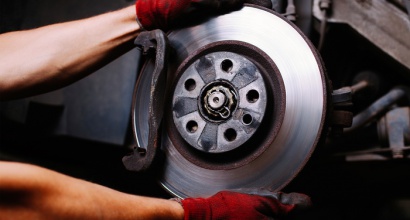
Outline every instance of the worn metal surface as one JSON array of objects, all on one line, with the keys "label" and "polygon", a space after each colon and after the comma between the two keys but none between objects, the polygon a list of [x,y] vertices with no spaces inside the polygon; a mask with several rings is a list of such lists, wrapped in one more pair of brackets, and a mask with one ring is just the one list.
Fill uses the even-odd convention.
[{"label": "worn metal surface", "polygon": [[[220,41],[208,44],[195,52],[185,59],[176,72],[181,73],[181,67],[188,66],[199,57],[203,56],[206,54],[223,51],[235,53],[247,58],[257,66],[264,79],[267,93],[267,102],[264,119],[259,127],[258,131],[250,139],[237,149],[231,150],[226,153],[214,154],[200,154],[180,136],[178,132],[173,132],[177,129],[172,121],[168,120],[168,127],[167,125],[168,134],[175,148],[190,162],[207,169],[234,169],[247,164],[252,161],[264,152],[275,138],[283,121],[286,101],[285,100],[285,90],[283,80],[277,67],[274,62],[270,59],[268,55],[258,48],[250,44],[240,41],[231,41]],[[165,118],[172,119],[172,112]],[[172,74],[175,71],[171,70]]]},{"label": "worn metal surface", "polygon": [[337,156],[344,156],[347,161],[363,161],[386,160],[397,159],[410,158],[410,107],[398,107],[400,108],[395,108],[386,113],[386,115],[380,119],[377,123],[377,131],[380,142],[383,145],[376,148],[366,150],[349,152],[340,154]]},{"label": "worn metal surface", "polygon": [[156,30],[149,32],[141,32],[134,43],[141,49],[148,59],[141,71],[134,89],[132,107],[132,126],[133,132],[137,145],[132,155],[123,157],[123,163],[128,170],[137,171],[143,171],[149,169],[155,157],[157,150],[160,145],[160,139],[161,133],[160,128],[164,111],[164,101],[166,89],[166,81],[167,77],[166,72],[166,63],[168,50],[167,45],[167,41],[164,33],[160,30]]},{"label": "worn metal surface", "polygon": [[340,137],[343,133],[344,128],[351,127],[353,119],[353,114],[351,111],[352,102],[351,95],[351,88],[345,87],[340,89],[333,91],[332,96],[332,103],[329,124],[331,128],[330,136],[336,137]]},{"label": "worn metal surface", "polygon": [[[371,0],[337,0],[333,2],[331,10],[332,12],[327,19],[327,22],[332,23],[346,23],[371,42],[400,63],[410,69],[410,61],[409,57],[410,53],[410,19],[406,13],[387,1]],[[316,19],[323,20],[323,14],[320,9],[319,4],[320,0],[314,0],[313,13]]]},{"label": "worn metal surface", "polygon": [[349,133],[353,132],[358,129],[375,120],[384,113],[392,106],[398,101],[403,98],[408,94],[408,87],[396,87],[383,96],[373,103],[366,109],[354,116],[352,126],[348,128],[344,129],[344,131]]},{"label": "worn metal surface", "polygon": [[383,143],[383,141],[388,143],[388,147],[391,149],[393,158],[403,158],[405,154],[404,151],[407,150],[406,147],[410,147],[410,142],[409,138],[410,130],[410,107],[404,107],[402,108],[397,108],[390,111],[386,114],[386,116],[381,119],[378,124],[378,131],[379,137]]},{"label": "worn metal surface", "polygon": [[[283,121],[274,137],[264,136],[259,136],[258,139],[267,139],[267,147],[257,158],[253,158],[240,166],[231,166],[230,169],[214,167],[212,169],[190,160],[184,153],[176,148],[180,145],[174,145],[173,129],[167,130],[168,134],[163,139],[163,148],[166,157],[163,171],[160,175],[160,180],[163,186],[170,192],[179,197],[194,196],[207,196],[221,190],[248,187],[268,187],[274,190],[278,190],[291,180],[305,164],[316,144],[321,133],[326,110],[326,90],[324,82],[324,74],[316,53],[303,35],[290,23],[273,12],[254,7],[245,7],[239,11],[234,12],[214,18],[200,25],[175,31],[169,34],[170,44],[174,47],[176,56],[174,61],[177,66],[181,63],[190,55],[210,44],[221,41],[234,41],[245,42],[259,48],[276,64],[276,68],[283,81],[285,96],[283,114]],[[253,146],[257,146],[257,138]],[[269,120],[275,121],[271,116]],[[229,157],[224,158],[229,161]]]},{"label": "worn metal surface", "polygon": [[173,119],[180,134],[190,145],[199,150],[210,153],[216,153],[227,152],[240,146],[252,136],[262,122],[266,107],[267,97],[264,81],[260,72],[256,66],[243,56],[233,53],[224,51],[211,53],[201,57],[187,68],[183,68],[183,73],[179,79],[173,95]]}]

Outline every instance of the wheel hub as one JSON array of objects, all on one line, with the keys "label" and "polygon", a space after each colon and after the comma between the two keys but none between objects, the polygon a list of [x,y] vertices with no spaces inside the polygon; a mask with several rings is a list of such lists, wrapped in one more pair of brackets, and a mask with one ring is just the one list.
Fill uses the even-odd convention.
[{"label": "wheel hub", "polygon": [[200,57],[189,66],[183,72],[178,82],[174,92],[173,107],[173,116],[174,122],[181,136],[194,148],[203,152],[210,153],[222,153],[234,150],[249,140],[259,127],[265,113],[266,105],[266,87],[262,76],[256,65],[245,57],[236,53],[223,51],[225,52],[212,52]]}]

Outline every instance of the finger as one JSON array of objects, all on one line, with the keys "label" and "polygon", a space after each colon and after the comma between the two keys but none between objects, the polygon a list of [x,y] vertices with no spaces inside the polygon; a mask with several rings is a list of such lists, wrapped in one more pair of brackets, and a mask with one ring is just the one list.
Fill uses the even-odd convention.
[{"label": "finger", "polygon": [[278,198],[281,203],[286,204],[290,204],[295,205],[297,210],[304,210],[308,209],[312,206],[312,202],[309,196],[299,193],[288,193],[290,194],[282,193],[278,193]]},{"label": "finger", "polygon": [[230,190],[232,191],[240,193],[244,193],[246,194],[262,196],[271,198],[276,199],[278,199],[278,193],[265,188],[237,188],[239,189]]}]

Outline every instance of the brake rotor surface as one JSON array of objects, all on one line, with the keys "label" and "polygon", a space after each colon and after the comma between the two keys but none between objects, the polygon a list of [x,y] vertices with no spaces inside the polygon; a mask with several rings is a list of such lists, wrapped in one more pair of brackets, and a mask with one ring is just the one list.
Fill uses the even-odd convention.
[{"label": "brake rotor surface", "polygon": [[[181,123],[175,115],[167,114],[168,122],[162,140],[162,149],[165,153],[165,160],[163,168],[160,174],[160,184],[176,197],[188,197],[209,196],[221,190],[225,190],[241,188],[256,188],[265,187],[274,190],[279,190],[291,180],[301,169],[309,158],[321,134],[326,111],[326,93],[324,73],[316,53],[311,45],[295,26],[280,16],[271,11],[248,5],[239,11],[213,18],[197,26],[174,31],[168,34],[169,43],[175,50],[171,66],[180,66],[190,55],[194,54],[212,44],[220,42],[241,42],[256,48],[275,64],[276,71],[280,76],[282,91],[282,108],[279,108],[281,117],[271,116],[276,110],[267,111],[264,120],[280,120],[274,134],[267,134],[262,127],[256,133],[268,135],[267,139],[268,143],[266,147],[241,162],[233,162],[227,166],[223,166],[224,157],[218,159],[223,165],[207,165],[207,160],[211,161],[218,153],[211,154],[197,150],[201,147],[196,146],[185,151],[194,152],[192,156],[184,152],[178,142],[174,141],[174,136],[182,136],[178,132],[183,130],[170,126],[176,119],[176,124]],[[188,142],[195,146],[198,135],[194,139],[185,139],[184,145],[189,146]],[[225,99],[213,90],[208,94]],[[205,155],[208,159],[197,162],[201,155]],[[261,137],[255,137],[247,141],[248,145],[252,145],[252,141]],[[226,162],[230,160],[230,154],[226,152]],[[267,109],[277,99],[267,103]],[[232,151],[241,151],[240,147]],[[179,77],[170,75],[172,79]],[[182,90],[177,86],[176,91]],[[214,102],[215,108],[219,106]],[[273,94],[279,90],[273,90]],[[186,136],[190,134],[181,134]]]}]

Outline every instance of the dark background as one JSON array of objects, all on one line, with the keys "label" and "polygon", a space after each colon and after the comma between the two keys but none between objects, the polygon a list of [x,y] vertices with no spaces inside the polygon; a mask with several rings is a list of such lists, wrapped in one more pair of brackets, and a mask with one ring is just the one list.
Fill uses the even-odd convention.
[{"label": "dark background", "polygon": [[[104,185],[128,193],[168,198],[169,196],[156,182],[155,172],[137,173],[126,171],[120,159],[129,152],[130,135],[130,108],[133,85],[135,81],[139,55],[135,49],[92,75],[70,86],[48,94],[15,101],[0,103],[0,159],[25,162],[40,165],[76,177]],[[288,192],[295,191],[309,194],[316,206],[301,219],[409,219],[410,213],[410,164],[408,160],[365,162],[347,162],[333,153],[338,151],[334,146],[320,145],[304,169],[283,191]],[[408,84],[408,80],[394,74],[402,71],[402,67],[347,27],[341,26],[330,30],[322,55],[335,89],[352,82],[351,73],[370,68],[380,73],[385,82],[381,94],[400,81]],[[68,1],[48,0],[0,0],[0,32],[34,28],[53,23],[83,18],[124,7],[133,2],[122,0],[72,0]],[[316,32],[311,31],[311,20],[303,20],[300,28],[316,43],[318,37]],[[369,135],[361,142],[372,142],[375,136]],[[369,103],[374,100],[361,101]]]}]

